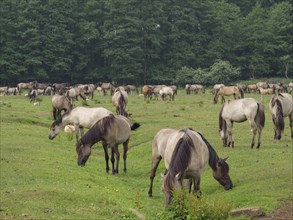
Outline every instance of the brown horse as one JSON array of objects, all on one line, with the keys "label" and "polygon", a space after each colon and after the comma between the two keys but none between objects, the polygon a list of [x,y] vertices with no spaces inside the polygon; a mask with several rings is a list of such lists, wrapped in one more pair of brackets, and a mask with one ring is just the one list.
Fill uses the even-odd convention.
[{"label": "brown horse", "polygon": [[[111,148],[112,175],[118,173],[118,167],[119,163],[120,155],[118,148],[118,144],[123,144],[124,173],[127,169],[126,166],[126,162],[128,147],[130,136],[130,131],[138,128],[141,124],[135,123],[131,125],[129,120],[125,117],[121,115],[115,116],[112,114],[103,118],[95,123],[81,139],[77,142],[76,147],[76,151],[78,156],[78,160],[77,162],[79,166],[84,166],[89,157],[91,153],[91,148],[96,142],[102,141],[103,149],[104,147],[106,166],[106,172],[110,171],[108,163],[109,159],[108,151],[108,147]],[[114,154],[115,152],[116,156],[116,166],[114,166],[115,161]]]},{"label": "brown horse", "polygon": [[144,100],[149,99],[150,99],[153,93],[153,87],[148,85],[144,85],[142,88],[142,93],[144,96]]},{"label": "brown horse", "polygon": [[284,119],[285,117],[289,117],[291,132],[291,137],[293,140],[293,101],[292,96],[288,93],[280,93],[280,94],[273,96],[269,103],[269,107],[272,117],[274,125],[274,129],[275,133],[274,138],[276,140],[280,140],[281,138],[281,134],[284,130]]},{"label": "brown horse", "polygon": [[221,96],[222,98],[222,103],[226,102],[224,96],[229,96],[233,95],[235,100],[238,96],[239,99],[244,97],[244,92],[236,86],[227,86],[221,85],[217,92],[215,93],[214,98],[214,104],[217,104],[218,100],[218,97]]}]

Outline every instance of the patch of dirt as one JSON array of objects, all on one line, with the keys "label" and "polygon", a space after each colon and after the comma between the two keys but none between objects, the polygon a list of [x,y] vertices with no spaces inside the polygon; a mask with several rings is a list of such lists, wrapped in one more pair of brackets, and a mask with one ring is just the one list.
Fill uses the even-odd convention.
[{"label": "patch of dirt", "polygon": [[255,217],[251,219],[254,220],[293,220],[293,201],[281,207],[272,213],[269,213],[264,216],[259,217]]}]

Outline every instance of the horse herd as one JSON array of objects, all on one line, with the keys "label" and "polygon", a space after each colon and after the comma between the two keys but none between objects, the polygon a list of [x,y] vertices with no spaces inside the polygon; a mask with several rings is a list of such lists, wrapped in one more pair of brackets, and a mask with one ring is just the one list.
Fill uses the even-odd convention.
[{"label": "horse herd", "polygon": [[[79,106],[75,107],[67,94],[68,90],[62,95],[56,94],[52,96],[53,116],[54,120],[50,127],[49,139],[53,140],[64,127],[71,125],[76,134],[76,143],[77,163],[81,166],[85,165],[91,153],[91,147],[101,140],[105,155],[106,172],[109,172],[109,158],[112,164],[112,174],[119,173],[119,166],[120,154],[118,148],[119,143],[123,145],[123,149],[124,173],[127,169],[126,163],[129,140],[132,131],[140,127],[139,123],[131,123],[129,117],[131,114],[126,111],[126,106],[128,102],[128,94],[124,87],[116,87],[112,93],[112,102],[116,109],[116,115],[105,108],[101,107],[96,107],[92,108]],[[212,168],[213,176],[227,191],[233,188],[233,184],[229,174],[229,166],[226,160],[219,157],[215,150],[205,138],[199,132],[195,131],[191,128],[185,128],[180,130],[167,128],[163,128],[154,137],[152,143],[152,165],[148,195],[152,197],[153,182],[157,168],[161,160],[164,160],[166,170],[163,179],[163,187],[165,206],[171,203],[173,191],[182,188],[184,179],[187,179],[189,186],[189,193],[193,187],[193,193],[200,193],[200,177],[208,165]],[[234,141],[232,129],[234,122],[243,122],[247,120],[251,127],[252,133],[251,149],[255,146],[256,136],[258,134],[257,144],[256,147],[259,148],[261,144],[261,134],[265,124],[265,120],[264,107],[262,103],[252,98],[243,98],[243,90],[239,86],[226,86],[219,84],[217,88],[214,88],[214,104],[219,96],[233,95],[236,100],[228,100],[222,99],[223,103],[222,107],[219,113],[219,133],[225,147],[234,147]],[[273,139],[280,140],[284,128],[284,118],[289,116],[291,132],[291,137],[293,140],[293,103],[292,96],[288,93],[282,92],[273,95],[269,103],[269,109],[273,119],[275,135]],[[145,86],[141,89],[145,99],[150,98],[154,95],[164,100],[166,96],[170,96],[169,100],[174,100],[174,96],[177,92],[177,88],[166,86],[161,87],[155,91],[155,87],[149,86]],[[203,88],[192,93],[204,92]],[[89,129],[84,135],[83,128]],[[109,157],[108,149],[111,149],[111,157]],[[191,93],[190,86],[188,95]],[[87,91],[87,88],[81,91]]]}]

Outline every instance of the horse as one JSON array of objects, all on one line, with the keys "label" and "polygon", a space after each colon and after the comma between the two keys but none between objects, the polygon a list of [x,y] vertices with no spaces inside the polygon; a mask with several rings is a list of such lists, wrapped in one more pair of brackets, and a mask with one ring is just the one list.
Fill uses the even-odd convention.
[{"label": "horse", "polygon": [[113,95],[114,91],[114,88],[112,84],[110,83],[103,83],[99,86],[102,88],[103,94],[104,95],[106,95],[106,91],[109,90],[110,91],[110,95]]},{"label": "horse", "polygon": [[159,92],[161,99],[161,100],[165,100],[165,97],[168,96],[169,96],[169,101],[172,101],[170,100],[174,101],[174,95],[175,97],[174,91],[171,87],[167,86],[164,87],[163,86]]},{"label": "horse", "polygon": [[83,128],[91,128],[95,123],[96,122],[102,118],[112,114],[112,112],[102,107],[90,108],[83,107],[79,106],[74,108],[70,111],[68,111],[62,115],[59,119],[55,120],[50,127],[50,130],[49,139],[52,140],[57,136],[61,129],[63,129],[66,125],[71,124],[75,126],[76,136],[76,141],[78,141],[79,136],[79,132],[83,136]]},{"label": "horse", "polygon": [[142,88],[142,93],[144,96],[144,100],[149,99],[152,97],[153,91],[153,87],[149,85],[144,85]]},{"label": "horse", "polygon": [[22,88],[23,89],[28,89],[30,92],[32,89],[36,89],[38,84],[37,81],[31,81],[33,82],[24,83],[22,82],[17,84],[17,88],[18,88],[19,95],[21,95]]},{"label": "horse", "polygon": [[29,96],[30,102],[36,102],[37,101],[38,91],[36,89],[32,89],[29,93]]},{"label": "horse", "polygon": [[225,101],[224,95],[225,96],[229,96],[233,95],[235,100],[237,95],[239,99],[244,97],[244,92],[236,86],[227,86],[221,85],[217,92],[215,93],[214,98],[214,104],[217,104],[219,95],[220,96],[222,96],[222,105]]},{"label": "horse", "polygon": [[281,93],[277,95],[274,95],[271,99],[269,103],[269,108],[271,113],[274,126],[274,133],[275,131],[274,139],[276,140],[280,140],[281,138],[281,134],[284,130],[284,119],[285,117],[289,117],[291,132],[291,137],[293,140],[293,101],[292,96],[288,93]]},{"label": "horse", "polygon": [[237,122],[241,123],[247,120],[251,127],[253,134],[251,145],[251,148],[253,148],[255,144],[255,137],[258,132],[258,141],[257,148],[259,148],[261,143],[261,136],[262,130],[265,124],[265,118],[264,109],[263,105],[252,98],[245,98],[243,99],[233,100],[227,101],[229,102],[224,103],[219,114],[219,131],[224,147],[230,146],[234,147],[234,139],[232,134],[233,122]]},{"label": "horse", "polygon": [[66,91],[65,97],[66,96],[70,101],[72,105],[73,103],[74,98],[76,100],[78,100],[78,96],[80,96],[83,100],[87,100],[86,99],[83,88],[79,87],[75,87],[73,88],[72,88]]},{"label": "horse", "polygon": [[274,94],[275,92],[275,87],[271,88],[263,89],[262,87],[258,87],[258,89],[261,95],[261,102],[263,99],[263,95],[268,94]]},{"label": "horse", "polygon": [[116,113],[119,115],[122,115],[126,117],[129,117],[129,115],[126,110],[126,106],[128,102],[128,95],[126,91],[120,89],[116,91],[112,97],[112,103],[116,109]]},{"label": "horse", "polygon": [[[114,116],[112,113],[96,122],[80,140],[76,144],[76,150],[78,157],[77,162],[79,166],[84,166],[89,157],[91,153],[91,148],[96,142],[102,141],[103,148],[105,153],[106,168],[106,172],[109,172],[109,167],[108,163],[109,159],[108,151],[108,147],[112,148],[111,149],[112,175],[118,173],[118,167],[119,163],[120,155],[118,148],[118,144],[123,144],[124,173],[127,169],[126,166],[126,162],[128,147],[130,136],[130,131],[138,128],[141,124],[135,123],[131,125],[128,119],[121,115]],[[116,166],[114,166],[115,161],[114,154],[115,152],[116,156]]]},{"label": "horse", "polygon": [[151,180],[149,195],[151,195],[152,189],[152,183],[155,172],[162,157],[164,158],[165,166],[167,170],[165,177],[164,175],[163,187],[165,206],[171,203],[172,195],[174,191],[182,188],[183,179],[194,179],[196,192],[200,190],[200,177],[209,164],[212,169],[214,178],[223,186],[225,190],[233,189],[233,184],[229,175],[229,166],[226,162],[226,159],[221,159],[213,148],[205,138],[200,133],[188,128],[180,130],[168,129],[159,130],[153,141],[152,166],[152,170],[150,178]]},{"label": "horse", "polygon": [[52,98],[53,116],[54,120],[61,118],[61,114],[63,110],[64,111],[66,112],[71,110],[72,108],[72,104],[71,104],[69,99],[66,97],[62,95],[56,94],[57,95],[53,95]]}]

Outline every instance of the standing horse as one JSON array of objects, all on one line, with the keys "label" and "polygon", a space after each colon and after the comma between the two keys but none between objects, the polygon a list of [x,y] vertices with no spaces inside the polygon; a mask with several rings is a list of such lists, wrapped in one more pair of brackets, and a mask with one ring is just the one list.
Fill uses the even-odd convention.
[{"label": "standing horse", "polygon": [[63,129],[66,125],[71,124],[75,126],[76,136],[76,141],[78,141],[79,136],[79,132],[83,136],[83,128],[90,128],[99,120],[113,113],[102,107],[93,108],[79,107],[75,107],[75,108],[70,111],[69,111],[64,114],[58,119],[53,122],[50,128],[50,132],[49,137],[50,140],[54,139],[57,136],[61,129]]},{"label": "standing horse", "polygon": [[79,87],[75,87],[73,88],[72,88],[66,91],[65,97],[66,96],[70,101],[72,105],[73,103],[74,98],[76,100],[78,100],[78,96],[80,96],[83,100],[87,100],[86,99],[83,88]]},{"label": "standing horse", "polygon": [[174,101],[174,95],[175,97],[174,91],[171,87],[167,86],[164,86],[164,88],[163,86],[159,92],[161,99],[161,100],[165,100],[165,97],[168,96],[169,96],[169,101],[172,101],[170,100]]},{"label": "standing horse", "polygon": [[275,133],[274,138],[276,140],[280,140],[281,138],[281,134],[284,130],[284,119],[285,117],[289,117],[291,132],[291,137],[293,140],[293,102],[292,97],[290,94],[286,93],[280,93],[280,94],[273,96],[269,103],[269,107],[272,117],[274,125],[274,129]]},{"label": "standing horse", "polygon": [[152,189],[152,183],[155,172],[161,157],[164,157],[165,167],[168,171],[164,177],[163,189],[164,195],[165,206],[170,204],[173,192],[175,190],[182,188],[183,183],[183,179],[194,179],[196,191],[200,191],[200,177],[209,164],[212,169],[214,178],[227,190],[232,189],[233,185],[229,175],[229,167],[225,160],[220,158],[219,157],[216,152],[205,138],[199,133],[190,129],[179,130],[169,129],[163,129],[157,134],[153,142],[153,154],[151,180],[149,195],[151,195]]},{"label": "standing horse", "polygon": [[[104,147],[106,166],[106,172],[110,171],[108,163],[109,159],[108,150],[110,146],[111,150],[112,174],[118,173],[118,167],[120,158],[120,154],[118,148],[118,144],[123,144],[124,173],[127,169],[126,166],[126,162],[128,147],[130,136],[130,131],[134,130],[140,126],[138,123],[130,124],[129,120],[125,117],[121,115],[115,116],[111,114],[95,123],[83,137],[77,142],[76,147],[76,151],[78,155],[78,162],[77,160],[79,166],[84,166],[89,157],[91,153],[91,148],[96,142],[102,141],[103,149]],[[116,156],[116,166],[114,166],[115,161],[114,154],[115,152]]]},{"label": "standing horse", "polygon": [[128,95],[126,91],[120,89],[116,91],[112,97],[112,103],[116,108],[116,112],[118,115],[122,115],[126,117],[129,117],[129,115],[126,110],[126,106],[128,102]]},{"label": "standing horse", "polygon": [[229,96],[233,95],[235,100],[237,95],[239,99],[244,97],[244,93],[242,89],[241,91],[237,86],[227,86],[221,85],[217,92],[215,93],[214,98],[214,104],[217,104],[219,95],[220,96],[222,96],[222,105],[225,101],[224,95],[225,96]]},{"label": "standing horse", "polygon": [[61,118],[61,114],[63,110],[64,111],[66,112],[71,110],[72,108],[72,104],[71,104],[69,99],[66,97],[62,95],[57,94],[53,96],[52,97],[52,102],[53,112],[53,116],[54,120]]},{"label": "standing horse", "polygon": [[254,98],[244,98],[244,99],[234,100],[229,101],[223,104],[222,108],[219,114],[219,132],[223,142],[223,147],[230,146],[234,147],[234,139],[232,134],[233,122],[243,122],[247,120],[252,128],[253,136],[251,144],[251,148],[253,148],[255,144],[255,136],[258,131],[258,141],[257,148],[259,148],[261,143],[261,134],[265,123],[265,119],[264,108],[262,104],[257,102]]}]

